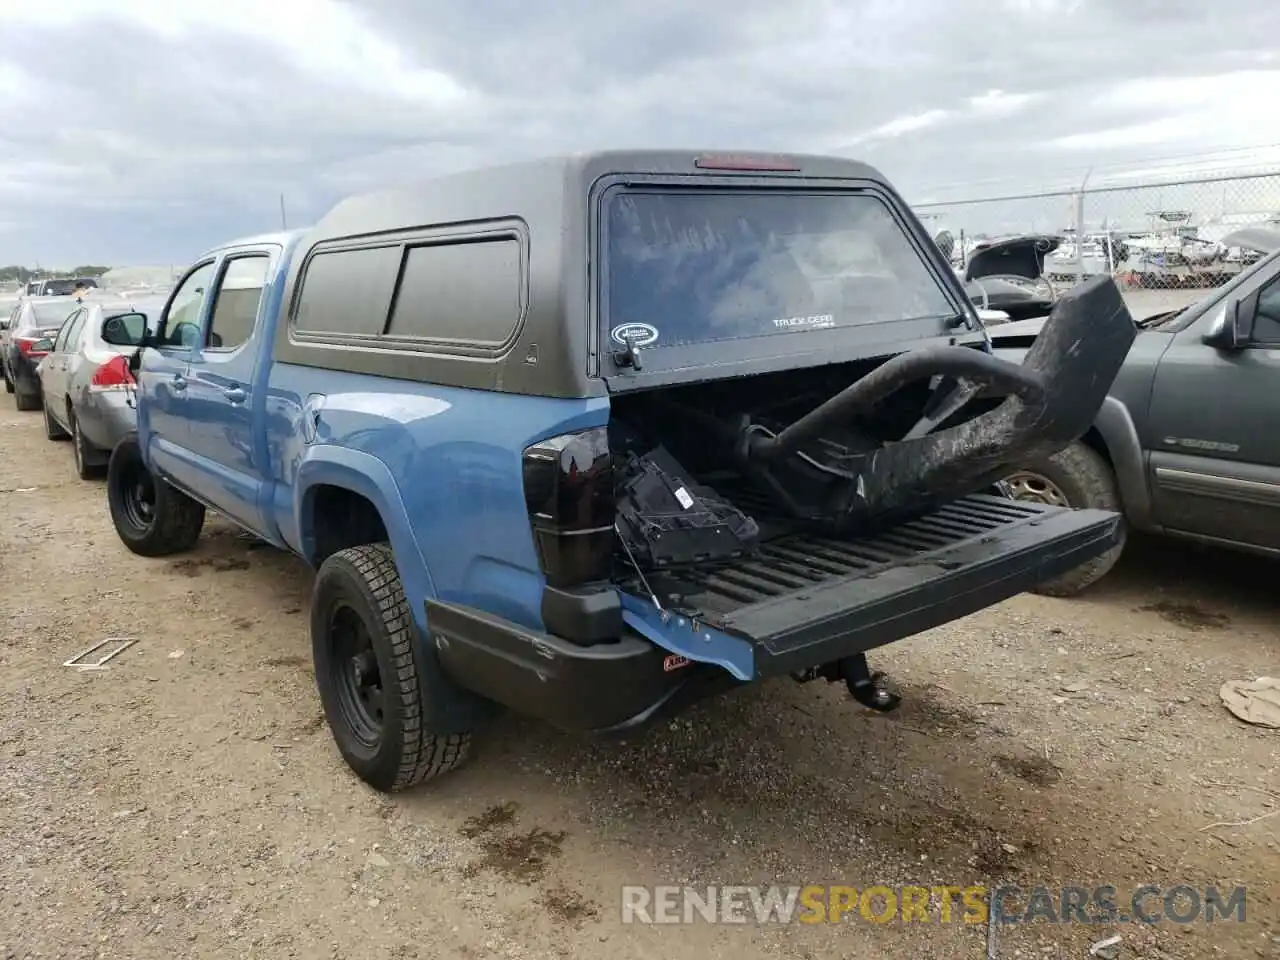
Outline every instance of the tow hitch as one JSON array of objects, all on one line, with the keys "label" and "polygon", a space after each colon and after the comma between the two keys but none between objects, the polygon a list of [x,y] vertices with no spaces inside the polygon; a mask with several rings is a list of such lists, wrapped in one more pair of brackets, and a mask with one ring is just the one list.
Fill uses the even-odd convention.
[{"label": "tow hitch", "polygon": [[802,683],[821,678],[831,682],[843,681],[852,697],[864,706],[881,713],[891,712],[900,706],[902,698],[884,686],[885,675],[880,672],[871,673],[864,653],[850,655],[829,663],[792,674],[795,680]]}]

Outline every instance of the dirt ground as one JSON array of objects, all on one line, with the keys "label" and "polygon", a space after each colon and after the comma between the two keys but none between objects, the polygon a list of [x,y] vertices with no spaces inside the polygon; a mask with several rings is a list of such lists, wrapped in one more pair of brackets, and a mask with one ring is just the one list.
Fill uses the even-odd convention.
[{"label": "dirt ground", "polygon": [[[1089,596],[1070,601],[1027,596],[884,650],[875,659],[907,697],[896,715],[868,715],[833,686],[778,681],[706,704],[634,743],[587,743],[515,717],[485,733],[473,764],[433,785],[390,799],[369,791],[346,770],[332,743],[314,690],[305,620],[311,574],[295,559],[255,546],[215,519],[190,557],[149,561],[128,554],[112,531],[102,485],[75,479],[69,447],[44,440],[39,416],[0,407],[0,957],[609,958],[647,960],[789,958],[986,958],[985,925],[852,921],[837,925],[631,925],[619,919],[622,884],[1017,884],[1142,886],[1248,885],[1246,922],[1001,927],[991,957],[1086,958],[1091,943],[1120,932],[1120,958],[1280,957],[1280,733],[1242,724],[1219,704],[1222,681],[1280,673],[1279,564],[1162,543],[1135,543],[1121,566]],[[61,663],[102,637],[137,638],[105,671],[79,672]]]}]

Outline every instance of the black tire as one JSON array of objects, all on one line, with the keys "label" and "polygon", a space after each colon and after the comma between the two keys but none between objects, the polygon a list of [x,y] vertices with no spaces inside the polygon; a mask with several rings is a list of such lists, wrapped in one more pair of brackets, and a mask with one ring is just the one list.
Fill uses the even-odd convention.
[{"label": "black tire", "polygon": [[70,435],[54,420],[50,412],[49,405],[42,400],[41,406],[43,411],[44,426],[46,438],[52,441],[63,441],[69,439]]},{"label": "black tire", "polygon": [[15,391],[15,387],[13,382],[10,378],[6,368],[4,371],[4,382],[5,392],[12,395]]},{"label": "black tire", "polygon": [[39,394],[25,394],[15,389],[14,397],[15,401],[15,406],[18,411],[29,412],[41,409],[42,405],[42,401]]},{"label": "black tire", "polygon": [[145,466],[136,439],[130,438],[120,442],[113,451],[107,469],[107,495],[111,514],[118,536],[131,551],[141,556],[158,557],[185,551],[194,546],[199,537],[205,518],[205,507],[150,473]]},{"label": "black tire", "polygon": [[85,438],[79,427],[77,418],[72,410],[69,415],[71,426],[71,435],[77,476],[83,480],[90,480],[99,478],[105,474],[107,466],[92,461],[99,453]]},{"label": "black tire", "polygon": [[[1051,503],[1065,501],[1065,505],[1078,509],[1089,508],[1118,512],[1122,516],[1120,542],[1109,551],[1061,576],[1042,583],[1033,592],[1044,596],[1065,597],[1076,595],[1102,578],[1117,562],[1123,550],[1126,534],[1123,517],[1123,508],[1114,471],[1102,455],[1078,440],[1051,457],[1029,463],[1008,479],[1017,498]],[[1042,496],[1036,496],[1029,482],[1021,486],[1021,496],[1015,478],[1036,478],[1045,483]]]},{"label": "black tire", "polygon": [[416,630],[390,547],[382,543],[352,547],[335,553],[323,562],[316,577],[311,606],[311,631],[316,682],[330,730],[345,761],[360,779],[375,789],[387,793],[412,787],[461,766],[469,755],[471,734],[436,735],[424,728],[424,704],[419,662],[415,654]]}]

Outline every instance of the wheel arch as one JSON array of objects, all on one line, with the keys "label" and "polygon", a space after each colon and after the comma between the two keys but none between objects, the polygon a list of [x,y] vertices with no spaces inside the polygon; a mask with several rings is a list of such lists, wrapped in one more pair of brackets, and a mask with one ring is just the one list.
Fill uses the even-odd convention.
[{"label": "wheel arch", "polygon": [[1090,428],[1079,440],[1100,455],[1110,466],[1115,475],[1120,500],[1128,523],[1137,529],[1148,529],[1151,525],[1151,499],[1146,474],[1146,459],[1136,427],[1127,407],[1118,399],[1107,396]]}]

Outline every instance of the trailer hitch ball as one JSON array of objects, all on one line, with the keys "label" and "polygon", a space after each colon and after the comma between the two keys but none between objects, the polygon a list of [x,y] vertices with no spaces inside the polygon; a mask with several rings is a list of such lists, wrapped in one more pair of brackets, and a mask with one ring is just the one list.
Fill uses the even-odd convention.
[{"label": "trailer hitch ball", "polygon": [[884,682],[886,678],[882,672],[870,672],[865,654],[856,654],[819,666],[792,673],[793,680],[803,683],[821,678],[831,682],[843,681],[849,692],[860,704],[878,712],[891,712],[901,705],[902,698],[888,689]]},{"label": "trailer hitch ball", "polygon": [[864,681],[853,677],[845,677],[845,685],[854,699],[863,706],[875,710],[879,713],[887,713],[902,706],[902,698],[883,684],[884,677],[883,673],[870,673]]}]

